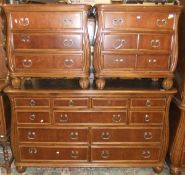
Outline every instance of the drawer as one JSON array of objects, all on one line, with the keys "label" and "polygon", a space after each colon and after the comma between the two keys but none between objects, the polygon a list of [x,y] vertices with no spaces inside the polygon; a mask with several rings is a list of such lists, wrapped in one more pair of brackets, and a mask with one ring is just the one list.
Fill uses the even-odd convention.
[{"label": "drawer", "polygon": [[45,33],[28,33],[30,34],[22,33],[14,33],[13,36],[14,45],[14,49],[59,49],[72,50],[70,49],[82,50],[82,35],[80,34],[71,34],[53,33],[49,33],[51,34]]},{"label": "drawer", "polygon": [[39,98],[15,98],[14,100],[15,102],[15,106],[20,107],[49,107],[50,105],[50,101],[49,99]]},{"label": "drawer", "polygon": [[167,71],[169,69],[170,59],[169,55],[138,55],[137,60],[136,68],[142,70],[146,70],[151,71],[156,70]]},{"label": "drawer", "polygon": [[124,108],[122,107],[126,108],[128,105],[128,99],[124,98],[92,98],[92,107],[95,108],[108,108],[112,107],[117,108]]},{"label": "drawer", "polygon": [[62,98],[58,99],[54,99],[54,107],[58,107],[69,108],[76,108],[74,107],[79,108],[87,108],[91,105],[90,104],[89,98]]},{"label": "drawer", "polygon": [[103,24],[105,29],[121,30],[125,29],[125,30],[129,28],[129,29],[138,28],[148,29],[167,30],[172,30],[174,26],[174,20],[175,14],[172,13],[150,12],[150,14],[142,12],[104,12],[103,15],[104,15],[104,19]]},{"label": "drawer", "polygon": [[148,97],[150,98],[135,98],[131,99],[131,108],[138,108],[136,107],[141,108],[165,108],[166,106],[166,99],[164,98],[152,98]]},{"label": "drawer", "polygon": [[154,50],[164,50],[171,51],[172,38],[173,37],[168,34],[140,34],[139,47],[139,49]]},{"label": "drawer", "polygon": [[182,156],[181,160],[182,158],[181,163],[184,168],[185,166],[185,151],[182,151]]},{"label": "drawer", "polygon": [[81,162],[87,162],[88,160],[88,155],[89,151],[88,147],[83,146],[69,147],[71,146],[65,147],[58,147],[52,146],[54,147],[42,146],[44,147],[36,146],[22,146],[18,149],[20,149],[20,152],[21,160],[30,160],[30,161],[34,160],[35,161],[33,162],[42,160],[43,161],[55,160],[60,161],[69,161],[67,160]]},{"label": "drawer", "polygon": [[49,69],[82,69],[83,64],[83,60],[82,55],[64,55],[44,54],[34,55],[29,54],[25,55],[15,55],[15,65],[16,69],[38,69],[45,69],[42,71],[45,71]]},{"label": "drawer", "polygon": [[103,38],[103,49],[106,50],[112,50],[129,49],[137,49],[137,34],[122,34],[118,35],[118,34],[116,35],[104,35]]},{"label": "drawer", "polygon": [[107,55],[103,55],[103,65],[104,69],[121,69],[126,70],[133,69],[135,68],[136,60],[136,55],[111,55],[105,54]]},{"label": "drawer", "polygon": [[130,114],[130,124],[133,125],[152,124],[163,125],[163,123],[165,112],[161,111],[131,111]]},{"label": "drawer", "polygon": [[141,162],[149,161],[157,161],[159,160],[160,152],[161,152],[159,148],[151,147],[109,147],[104,146],[100,147],[92,147],[91,152],[92,162],[101,161],[111,161],[112,164],[112,161],[118,161],[122,162],[127,161],[143,161]]},{"label": "drawer", "polygon": [[127,120],[127,112],[125,111],[106,112],[93,112],[89,111],[85,112],[69,112],[55,111],[54,114],[54,119],[56,124],[78,124],[85,125],[93,123],[94,124],[126,124]]},{"label": "drawer", "polygon": [[56,129],[50,128],[18,128],[18,134],[20,143],[21,142],[58,142],[56,143],[63,142],[72,142],[70,143],[77,142],[83,142],[87,143],[88,141],[88,128],[72,128],[74,129],[68,128],[60,128]]},{"label": "drawer", "polygon": [[18,30],[34,30],[32,29],[40,30],[63,29],[69,29],[71,28],[78,29],[82,28],[82,13],[78,12],[53,12],[55,11],[49,12],[26,12],[22,11],[24,12],[11,12],[11,16],[12,28]]},{"label": "drawer", "polygon": [[16,115],[18,124],[49,124],[50,122],[50,113],[48,112],[40,112],[34,111],[30,112],[26,112],[18,111],[20,112],[16,112]]},{"label": "drawer", "polygon": [[152,142],[156,142],[160,143],[161,141],[162,133],[162,129],[160,128],[119,128],[107,128],[100,128],[96,127],[98,128],[92,128],[92,143],[103,143],[124,142],[143,142],[147,143]]}]

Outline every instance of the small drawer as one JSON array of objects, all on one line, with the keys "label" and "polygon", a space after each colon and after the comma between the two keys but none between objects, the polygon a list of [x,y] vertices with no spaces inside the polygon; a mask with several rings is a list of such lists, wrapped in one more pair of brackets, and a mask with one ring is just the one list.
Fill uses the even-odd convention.
[{"label": "small drawer", "polygon": [[119,50],[124,49],[122,50],[127,49],[137,49],[137,34],[122,34],[120,35],[104,35],[103,38],[103,49],[106,50]]},{"label": "small drawer", "polygon": [[15,102],[15,106],[18,107],[49,107],[50,105],[50,101],[49,99],[37,98],[15,98],[14,100]]},{"label": "small drawer", "polygon": [[128,99],[122,98],[92,98],[92,107],[95,108],[108,108],[112,107],[117,108],[122,108],[124,107],[125,109],[128,105]]},{"label": "small drawer", "polygon": [[49,33],[51,34],[45,33],[14,33],[13,36],[14,45],[14,49],[57,49],[72,50],[70,49],[82,50],[82,35],[80,34],[71,34],[53,33]]},{"label": "small drawer", "polygon": [[[13,29],[20,30],[34,30],[34,29],[38,30],[42,30],[61,29],[68,29],[72,28],[74,29],[78,29],[82,28],[82,13],[76,12],[53,12],[55,11],[49,12],[26,12],[22,11],[24,12],[11,12],[11,19]],[[49,20],[49,22],[48,23],[48,19],[56,19],[54,20]]]},{"label": "small drawer", "polygon": [[18,111],[20,112],[16,112],[17,120],[18,124],[49,124],[50,122],[50,113],[48,112],[40,112],[34,111],[30,112],[26,112]]},{"label": "small drawer", "polygon": [[42,146],[44,147],[38,146],[22,146],[18,149],[20,149],[21,160],[28,160],[33,161],[31,160],[37,161],[41,161],[39,160],[45,161],[54,160],[61,161],[65,161],[65,162],[69,160],[71,161],[80,162],[78,161],[87,162],[88,160],[88,158],[89,148],[85,146],[80,146],[70,147],[72,146],[64,147],[54,147]]},{"label": "small drawer", "polygon": [[82,55],[57,55],[51,54],[53,55],[47,54],[48,55],[42,54],[37,55],[29,54],[25,54],[27,55],[20,54],[22,55],[15,55],[15,68],[18,69],[39,69],[40,72],[43,68],[44,70],[42,71],[45,71],[49,69],[70,69],[70,70],[74,69],[74,70],[78,69],[82,70],[81,69],[83,65],[83,60]]},{"label": "small drawer", "polygon": [[128,70],[133,69],[135,68],[136,60],[136,55],[103,55],[103,65],[104,69],[112,69],[116,68],[114,69]]},{"label": "small drawer", "polygon": [[131,108],[138,108],[136,107],[141,108],[165,108],[166,106],[166,99],[164,98],[152,98],[148,97],[150,98],[137,98],[131,99]]},{"label": "small drawer", "polygon": [[139,49],[152,50],[162,50],[171,51],[171,48],[172,36],[171,36],[168,34],[140,34],[139,47]]},{"label": "small drawer", "polygon": [[151,71],[155,70],[160,71],[165,71],[169,70],[170,59],[169,55],[138,55],[137,59],[136,68],[140,70],[146,70]]},{"label": "small drawer", "polygon": [[112,146],[110,147],[106,146],[98,147],[93,146],[91,152],[92,162],[101,161],[111,161],[112,164],[112,161],[126,162],[127,161],[139,161],[146,162],[150,160],[153,161],[158,161],[159,159],[160,154],[160,150],[159,148],[151,147],[116,147]]},{"label": "small drawer", "polygon": [[76,128],[72,129],[68,128],[52,129],[48,128],[18,128],[19,141],[22,142],[58,142],[56,143],[63,142],[61,143],[69,142],[67,143],[72,142],[70,143],[77,142],[88,143],[88,128]]},{"label": "small drawer", "polygon": [[163,124],[164,116],[165,112],[161,111],[131,111],[130,114],[130,124],[133,125],[140,125],[144,124],[148,125],[152,124],[153,126],[153,124],[157,125],[161,125]]},{"label": "small drawer", "polygon": [[126,124],[127,120],[127,113],[126,111],[104,112],[66,112],[55,111],[54,114],[55,123],[58,124],[78,124],[82,125],[93,124]]},{"label": "small drawer", "polygon": [[69,108],[76,108],[74,107],[79,108],[87,108],[91,105],[90,104],[89,98],[62,98],[58,99],[54,99],[54,107],[58,107]]},{"label": "small drawer", "polygon": [[108,128],[92,128],[92,143],[111,143],[109,144],[120,142],[143,142],[147,143],[152,142],[156,142],[160,143],[161,141],[162,129],[160,128],[136,128],[138,129],[132,128],[110,128],[106,127]]}]

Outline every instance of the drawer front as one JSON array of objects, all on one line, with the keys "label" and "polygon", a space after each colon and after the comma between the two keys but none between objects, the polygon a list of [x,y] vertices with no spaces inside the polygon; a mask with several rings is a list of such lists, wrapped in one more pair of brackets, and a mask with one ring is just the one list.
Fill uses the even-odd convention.
[{"label": "drawer front", "polygon": [[106,112],[61,112],[58,111],[54,112],[54,119],[56,124],[84,124],[86,125],[87,123],[100,124],[126,124],[127,120],[127,113],[126,111]]},{"label": "drawer front", "polygon": [[104,35],[103,40],[103,49],[106,50],[117,50],[124,49],[122,50],[127,49],[136,49],[137,47],[137,34],[123,34],[119,35]]},{"label": "drawer front", "polygon": [[131,108],[138,108],[136,107],[141,108],[165,108],[166,106],[166,99],[164,98],[133,98],[135,99],[131,99]]},{"label": "drawer front", "polygon": [[62,98],[58,99],[54,99],[54,107],[58,107],[69,108],[76,108],[74,107],[81,108],[88,108],[90,106],[90,102],[88,98]]},{"label": "drawer front", "polygon": [[108,147],[93,147],[92,150],[92,162],[101,161],[147,161],[151,160],[154,161],[158,161],[159,159],[160,154],[160,150],[159,148],[143,147],[144,148],[137,147],[133,148],[131,147],[127,148],[119,147],[114,148]]},{"label": "drawer front", "polygon": [[96,143],[99,142],[101,143],[102,142],[110,143],[115,142],[146,142],[144,143],[151,142],[156,142],[160,143],[161,139],[162,132],[161,128],[155,128],[139,129],[129,128],[131,129],[123,128],[111,129],[107,127],[108,128],[93,128],[92,131],[92,142]]},{"label": "drawer front", "polygon": [[86,142],[87,144],[88,140],[88,129],[86,128],[63,129],[56,129],[44,128],[46,129],[40,128],[18,128],[19,140],[21,142]]},{"label": "drawer front", "polygon": [[13,35],[14,45],[14,49],[59,49],[72,50],[70,49],[82,50],[82,35],[80,34],[65,34],[57,33],[59,34],[53,33],[48,34],[38,33],[27,34],[19,33],[14,33]]},{"label": "drawer front", "polygon": [[169,55],[138,55],[137,60],[136,68],[140,69],[141,70],[146,70],[151,71],[151,69],[154,70],[158,70],[165,71],[169,69],[169,64],[170,62]]},{"label": "drawer front", "polygon": [[66,160],[75,161],[82,161],[87,162],[88,160],[88,154],[89,150],[88,147],[66,147],[46,147],[30,146],[26,146],[24,147],[20,147],[20,150],[21,160],[30,160],[30,161],[34,160],[35,161],[33,162],[42,160],[45,161],[53,160],[62,161],[68,161]]},{"label": "drawer front", "polygon": [[156,50],[164,50],[171,51],[171,46],[172,36],[171,36],[168,34],[140,34],[139,49]]},{"label": "drawer front", "polygon": [[130,28],[130,29],[135,28],[151,29],[166,30],[172,30],[174,26],[174,22],[175,14],[171,13],[150,12],[150,14],[142,12],[104,12],[104,28],[107,29],[111,29],[118,30]]},{"label": "drawer front", "polygon": [[40,54],[38,55],[16,55],[15,58],[15,65],[16,69],[38,69],[39,67],[39,71],[41,69],[71,69],[81,69],[83,65],[83,60],[82,55],[46,55]]},{"label": "drawer front", "polygon": [[35,98],[15,98],[15,106],[20,107],[48,107],[50,106],[50,102],[49,99]]},{"label": "drawer front", "polygon": [[123,70],[134,69],[135,67],[136,59],[136,55],[110,55],[106,54],[108,55],[103,55],[103,65],[104,69],[125,69]]},{"label": "drawer front", "polygon": [[18,111],[20,112],[16,112],[17,120],[18,124],[49,124],[50,122],[50,113],[48,112],[39,112],[35,111],[29,112],[24,112]]},{"label": "drawer front", "polygon": [[120,98],[92,98],[92,107],[95,108],[108,108],[112,107],[117,108],[124,108],[122,107],[126,108],[128,105],[128,99]]},{"label": "drawer front", "polygon": [[11,15],[12,23],[12,27],[13,29],[22,30],[29,30],[33,29],[42,30],[61,29],[67,29],[71,28],[78,29],[82,28],[82,14],[78,12],[34,12],[12,12]]},{"label": "drawer front", "polygon": [[147,124],[145,125],[152,124],[157,124],[161,125],[163,124],[163,120],[164,118],[165,112],[161,111],[131,111],[130,114],[130,124],[134,125],[143,124]]}]

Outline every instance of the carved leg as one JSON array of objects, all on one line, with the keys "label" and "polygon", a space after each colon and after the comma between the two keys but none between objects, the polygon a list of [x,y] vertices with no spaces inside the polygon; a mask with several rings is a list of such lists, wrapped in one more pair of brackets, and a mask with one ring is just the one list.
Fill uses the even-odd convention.
[{"label": "carved leg", "polygon": [[80,87],[83,89],[87,89],[89,85],[89,79],[87,78],[81,78],[79,81]]},{"label": "carved leg", "polygon": [[105,80],[103,79],[97,79],[96,81],[96,85],[98,89],[104,89],[105,85]]},{"label": "carved leg", "polygon": [[181,173],[178,169],[174,168],[170,168],[170,174],[173,175],[180,175]]},{"label": "carved leg", "polygon": [[27,167],[20,166],[16,166],[16,169],[18,173],[22,173],[25,172],[26,168]]},{"label": "carved leg", "polygon": [[165,90],[168,90],[172,88],[173,84],[173,80],[171,78],[167,78],[163,80],[162,85]]},{"label": "carved leg", "polygon": [[163,170],[163,166],[161,167],[153,167],[153,171],[158,174],[160,174]]},{"label": "carved leg", "polygon": [[19,89],[21,86],[21,79],[19,78],[14,78],[11,80],[13,88]]}]

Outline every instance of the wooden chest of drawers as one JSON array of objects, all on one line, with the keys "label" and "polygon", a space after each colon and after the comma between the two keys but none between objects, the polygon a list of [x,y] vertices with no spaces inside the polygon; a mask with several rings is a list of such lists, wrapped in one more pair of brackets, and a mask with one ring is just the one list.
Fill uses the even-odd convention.
[{"label": "wooden chest of drawers", "polygon": [[96,80],[96,84],[99,89],[103,89],[105,85],[105,78],[150,78],[155,79],[163,78],[163,89],[170,89],[173,84],[173,73],[176,67],[178,51],[178,35],[177,37],[178,21],[181,7],[172,5],[130,5],[126,4],[122,5],[106,4],[108,5],[96,5],[97,28],[95,45],[94,62]]},{"label": "wooden chest of drawers", "polygon": [[10,72],[12,79],[12,85],[16,88],[20,87],[22,78],[42,77],[51,78],[80,78],[79,84],[83,88],[87,88],[89,84],[89,76],[90,54],[89,38],[88,34],[87,23],[88,14],[90,6],[86,5],[61,5],[57,4],[41,5],[33,5],[29,4],[27,5],[4,5],[4,10],[6,14],[7,18],[7,54]]},{"label": "wooden chest of drawers", "polygon": [[17,170],[22,173],[27,166],[73,167],[152,167],[157,172],[162,171],[168,143],[168,115],[169,105],[172,97],[176,91],[174,90],[168,90],[164,91],[151,84],[148,89],[144,88],[147,83],[142,82],[142,86],[138,86],[141,82],[128,83],[120,80],[117,87],[111,80],[105,90],[95,90],[92,85],[89,90],[80,90],[80,88],[74,86],[75,82],[60,84],[60,80],[54,80],[50,81],[44,80],[35,80],[31,85],[24,86],[20,89],[13,89],[9,86],[5,91],[10,99],[12,107],[12,128],[11,139]]}]

